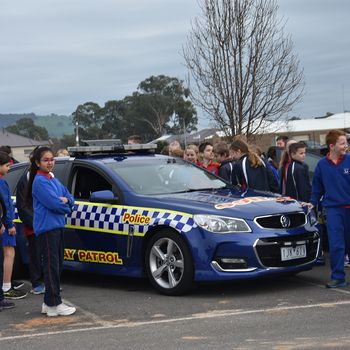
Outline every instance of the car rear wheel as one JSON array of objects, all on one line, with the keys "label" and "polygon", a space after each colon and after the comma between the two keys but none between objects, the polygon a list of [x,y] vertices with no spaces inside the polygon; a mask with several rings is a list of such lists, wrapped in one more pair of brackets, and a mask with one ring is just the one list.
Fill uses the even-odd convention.
[{"label": "car rear wheel", "polygon": [[153,236],[148,243],[146,251],[145,261],[147,274],[150,281],[155,288],[162,293],[168,295],[178,295],[183,294],[191,290],[194,286],[193,269],[193,263],[191,254],[187,245],[183,239],[176,233],[169,230],[163,230]]}]

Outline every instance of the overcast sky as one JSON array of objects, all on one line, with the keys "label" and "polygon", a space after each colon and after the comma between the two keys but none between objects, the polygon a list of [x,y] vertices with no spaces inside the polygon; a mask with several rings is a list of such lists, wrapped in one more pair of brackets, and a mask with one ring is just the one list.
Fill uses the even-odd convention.
[{"label": "overcast sky", "polygon": [[[186,80],[187,72],[180,52],[191,25],[191,20],[200,12],[196,0],[0,0],[0,113],[35,113],[42,116],[51,113],[69,115],[81,104],[89,101],[98,102],[102,107],[107,100],[121,99],[135,91],[139,83],[152,75],[162,74]],[[323,115],[327,112],[341,112],[345,109],[350,110],[350,19],[350,0],[279,0],[280,12],[288,21],[286,29],[292,36],[305,76],[306,87],[303,101],[297,106],[292,114],[302,117],[311,117]],[[207,126],[208,122],[204,116],[200,116],[200,127]]]}]

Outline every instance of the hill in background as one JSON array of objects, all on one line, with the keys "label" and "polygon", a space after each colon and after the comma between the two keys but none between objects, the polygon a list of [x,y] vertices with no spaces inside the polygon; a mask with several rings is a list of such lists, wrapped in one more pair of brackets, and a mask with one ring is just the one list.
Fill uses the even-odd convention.
[{"label": "hill in background", "polygon": [[48,132],[50,137],[61,138],[65,134],[67,135],[74,134],[74,128],[71,116],[65,116],[53,114],[46,116],[39,116],[33,113],[26,114],[0,114],[0,128],[5,128],[10,125],[15,125],[16,121],[22,118],[31,118],[37,126],[45,127]]}]

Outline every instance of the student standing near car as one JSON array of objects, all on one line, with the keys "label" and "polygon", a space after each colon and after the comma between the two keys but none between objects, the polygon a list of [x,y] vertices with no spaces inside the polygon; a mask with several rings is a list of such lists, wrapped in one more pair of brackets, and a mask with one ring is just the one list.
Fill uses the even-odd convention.
[{"label": "student standing near car", "polygon": [[[6,206],[2,196],[0,192],[0,216],[1,220],[0,225],[0,281],[4,280],[3,279],[3,247],[2,242],[3,244],[3,238],[2,236],[5,230],[5,226],[4,226],[6,215],[7,215]],[[16,306],[15,305],[15,304],[4,299],[4,294],[2,288],[0,288],[0,311],[4,310],[5,309],[10,309]]]},{"label": "student standing near car", "polygon": [[331,269],[331,279],[326,285],[327,288],[337,288],[346,286],[344,266],[344,259],[345,253],[349,251],[350,247],[350,155],[346,153],[348,148],[348,145],[345,132],[338,130],[330,130],[326,136],[326,142],[329,152],[326,157],[322,158],[318,163],[315,169],[312,185],[311,202],[313,206],[318,205],[322,197],[322,206],[326,209],[328,238],[329,246]]},{"label": "student standing near car", "polygon": [[218,175],[225,180],[231,183],[235,183],[235,185],[237,181],[236,179],[236,175],[234,171],[234,162],[230,156],[229,148],[226,142],[221,142],[214,145],[214,153],[216,161],[218,161],[220,165],[218,171]]},{"label": "student standing near car", "polygon": [[286,188],[285,195],[286,195],[303,202],[309,202],[311,194],[311,187],[309,175],[309,171],[308,166],[304,163],[306,154],[306,145],[302,142],[298,142],[290,145],[289,148],[289,153],[291,158],[291,162],[286,170]]},{"label": "student standing near car", "polygon": [[60,292],[60,275],[62,270],[64,254],[63,229],[65,224],[65,214],[70,214],[74,203],[74,199],[65,187],[54,176],[52,172],[55,162],[54,156],[52,150],[47,147],[39,147],[33,151],[33,155],[30,161],[30,173],[28,182],[27,203],[33,205],[34,218],[33,225],[34,231],[39,243],[40,250],[43,256],[43,263],[45,290],[44,301],[41,312],[49,316],[70,315],[76,312],[75,308],[62,303]]},{"label": "student standing near car", "polygon": [[45,287],[42,281],[43,274],[42,263],[42,257],[39,248],[37,239],[34,233],[33,226],[33,210],[32,205],[27,205],[25,197],[26,195],[27,187],[29,176],[29,172],[25,172],[20,179],[17,185],[16,194],[16,204],[19,218],[22,221],[24,234],[26,237],[28,245],[29,259],[29,270],[30,278],[32,286],[31,293],[36,294],[43,294],[45,291]]},{"label": "student standing near car", "polygon": [[230,152],[234,160],[236,160],[235,169],[234,169],[236,173],[238,182],[242,187],[243,191],[248,188],[264,191],[278,192],[278,184],[271,170],[264,160],[254,153],[250,151],[248,144],[243,139],[237,139],[230,144]]},{"label": "student standing near car", "polygon": [[11,281],[15,256],[16,236],[16,228],[14,222],[13,222],[15,215],[13,204],[8,184],[3,178],[8,172],[11,166],[11,158],[7,153],[0,151],[0,191],[3,197],[6,206],[5,229],[2,239],[3,239],[3,252],[4,256],[3,269],[3,280],[2,289],[4,293],[4,297],[8,299],[19,299],[24,298],[27,294],[26,292],[12,288]]},{"label": "student standing near car", "polygon": [[208,142],[203,142],[199,147],[199,151],[202,157],[202,161],[200,162],[200,166],[210,172],[216,175],[218,175],[218,171],[220,164],[216,162],[214,162],[214,157],[213,146],[212,144]]}]

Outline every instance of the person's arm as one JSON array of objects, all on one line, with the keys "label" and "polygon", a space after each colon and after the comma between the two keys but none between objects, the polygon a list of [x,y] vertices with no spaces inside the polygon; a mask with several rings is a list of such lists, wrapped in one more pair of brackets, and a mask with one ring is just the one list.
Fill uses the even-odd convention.
[{"label": "person's arm", "polygon": [[46,208],[59,214],[67,214],[71,213],[71,207],[62,201],[55,190],[55,184],[54,186],[48,181],[54,181],[46,179],[42,176],[37,176],[33,183],[33,188],[32,192],[34,197]]},{"label": "person's arm", "polygon": [[322,178],[321,169],[318,163],[315,169],[315,170],[312,183],[311,194],[310,202],[315,206],[317,206],[322,196],[324,195],[325,191]]},{"label": "person's arm", "polygon": [[277,180],[272,170],[268,164],[267,164],[264,159],[263,161],[265,164],[265,166],[264,166],[266,170],[268,182],[270,192],[279,193],[279,185]]},{"label": "person's arm", "polygon": [[4,224],[6,228],[6,229],[10,229],[14,227],[14,222],[13,224],[14,216],[14,212],[13,203],[10,194],[9,188],[5,180],[1,180],[0,183],[0,190],[1,194],[2,194],[6,209],[6,216],[4,216]]}]

